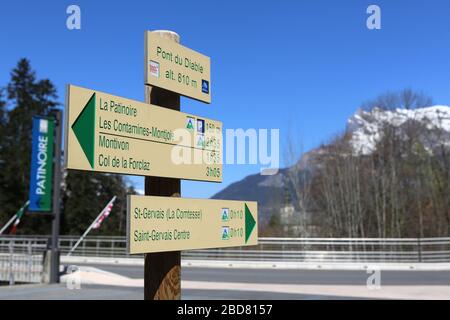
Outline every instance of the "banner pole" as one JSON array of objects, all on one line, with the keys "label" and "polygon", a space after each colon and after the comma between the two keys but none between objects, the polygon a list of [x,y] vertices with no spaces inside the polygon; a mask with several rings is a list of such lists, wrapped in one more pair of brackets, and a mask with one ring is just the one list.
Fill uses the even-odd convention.
[{"label": "banner pole", "polygon": [[3,227],[0,231],[0,235],[3,234],[3,233],[12,223],[15,219],[17,214],[14,214],[11,218]]},{"label": "banner pole", "polygon": [[62,153],[61,151],[62,129],[62,111],[57,109],[53,111],[55,116],[55,133],[56,137],[55,141],[54,166],[53,195],[53,212],[51,254],[50,283],[59,283],[59,244],[60,222],[60,201],[61,179],[61,157]]},{"label": "banner pole", "polygon": [[115,195],[110,201],[94,220],[83,234],[71,249],[67,255],[68,256],[70,256],[75,250],[78,246],[84,239],[90,231],[91,231],[95,224],[106,209],[111,204],[115,201],[116,197]]},{"label": "banner pole", "polygon": [[27,206],[28,206],[30,202],[28,199],[25,204],[14,214],[8,222],[4,225],[0,231],[0,235],[12,224],[17,217],[20,211],[24,211]]}]

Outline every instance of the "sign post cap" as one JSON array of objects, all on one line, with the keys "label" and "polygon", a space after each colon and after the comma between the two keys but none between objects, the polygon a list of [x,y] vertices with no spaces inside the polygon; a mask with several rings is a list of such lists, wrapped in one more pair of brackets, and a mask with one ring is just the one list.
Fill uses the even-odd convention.
[{"label": "sign post cap", "polygon": [[168,38],[176,42],[176,43],[180,43],[180,38],[179,34],[173,31],[169,30],[152,30],[154,31],[149,31],[154,34],[159,34],[161,38]]}]

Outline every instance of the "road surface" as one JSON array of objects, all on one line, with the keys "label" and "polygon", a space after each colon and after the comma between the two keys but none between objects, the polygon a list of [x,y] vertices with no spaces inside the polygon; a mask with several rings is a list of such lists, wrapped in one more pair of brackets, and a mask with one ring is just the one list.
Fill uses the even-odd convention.
[{"label": "road surface", "polygon": [[[370,298],[405,299],[425,299],[429,298],[450,299],[450,271],[381,271],[380,289],[369,289],[366,285],[369,274],[363,271],[302,270],[231,269],[187,267],[182,269],[182,298],[187,300],[194,299],[362,299]],[[20,285],[12,287],[0,287],[0,299],[143,299],[143,266],[90,265],[80,267],[87,267],[112,273],[128,281],[122,282],[108,282],[116,285],[82,284],[81,290],[68,290],[65,284],[53,285]]]}]

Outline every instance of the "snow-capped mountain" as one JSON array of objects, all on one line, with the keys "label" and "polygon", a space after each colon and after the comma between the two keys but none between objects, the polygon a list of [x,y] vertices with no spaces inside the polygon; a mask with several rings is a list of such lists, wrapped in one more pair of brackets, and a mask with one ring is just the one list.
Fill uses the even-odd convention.
[{"label": "snow-capped mountain", "polygon": [[[440,142],[450,147],[450,106],[432,106],[423,108],[409,110],[409,109],[384,110],[376,108],[370,111],[358,110],[348,121],[347,128],[351,136],[350,142],[355,155],[366,155],[370,154],[375,150],[377,142],[379,142],[382,137],[384,125],[389,125],[400,128],[410,121],[416,121],[423,125],[431,132],[435,131],[439,132],[439,136],[435,135],[435,138],[441,140]],[[432,149],[433,145],[424,145],[428,150]],[[427,139],[432,142],[434,139]],[[434,144],[433,142],[427,144]]]},{"label": "snow-capped mountain", "polygon": [[[386,124],[396,128],[400,134],[407,129],[407,124],[417,120],[421,128],[425,128],[426,132],[422,132],[425,148],[430,151],[443,144],[450,148],[450,106],[433,106],[424,108],[409,110],[405,109],[385,110],[375,108],[371,111],[358,110],[347,122],[347,134],[351,137],[348,141],[355,156],[369,154],[375,150],[377,142],[382,138],[383,128]],[[277,197],[283,200],[283,194],[286,186],[290,189],[289,177],[293,174],[302,174],[302,177],[311,177],[317,169],[321,167],[321,158],[328,156],[327,144],[305,153],[294,166],[282,169],[275,176],[262,176],[258,174],[248,176],[241,180],[232,184],[212,197],[218,199],[243,200],[251,200],[258,201],[258,208],[261,219],[267,219],[280,204],[273,200]]]}]

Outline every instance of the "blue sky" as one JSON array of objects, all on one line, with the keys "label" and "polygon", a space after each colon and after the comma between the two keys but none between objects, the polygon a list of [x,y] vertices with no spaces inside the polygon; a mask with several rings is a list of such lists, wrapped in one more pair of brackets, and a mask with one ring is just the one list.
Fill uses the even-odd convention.
[{"label": "blue sky", "polygon": [[[29,58],[39,77],[50,78],[57,87],[60,101],[64,102],[65,84],[70,83],[137,100],[143,100],[143,30],[168,29],[178,32],[184,45],[211,57],[213,103],[209,105],[183,98],[182,111],[223,121],[225,128],[280,128],[282,157],[286,137],[294,133],[307,151],[344,129],[347,118],[352,115],[361,103],[388,90],[398,90],[408,87],[426,92],[439,104],[450,104],[450,1],[409,1],[403,0],[375,1],[350,0],[334,1],[313,0],[279,1],[83,1],[16,1],[2,1],[0,13],[1,58],[0,63],[0,87],[8,83],[10,71],[21,57]],[[183,182],[182,195],[188,197],[209,197],[226,186],[250,174],[259,172],[260,165],[224,165],[224,183]],[[81,7],[82,30],[69,31],[66,27],[66,7],[74,3]],[[366,29],[366,8],[371,4],[380,5],[382,15],[382,29],[374,31]],[[138,188],[142,188],[143,178],[131,178]]]}]

